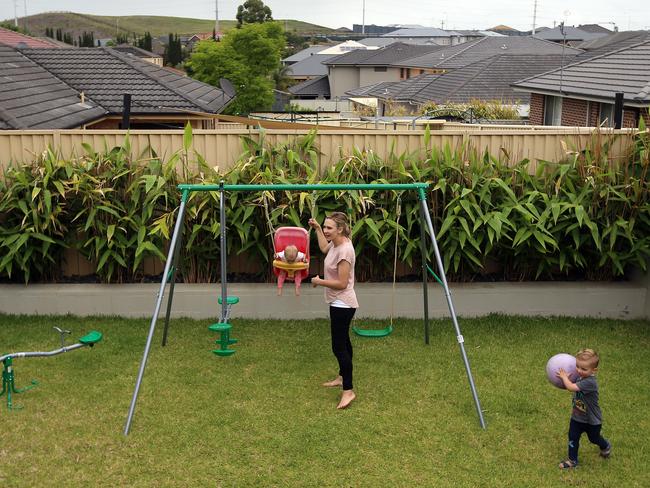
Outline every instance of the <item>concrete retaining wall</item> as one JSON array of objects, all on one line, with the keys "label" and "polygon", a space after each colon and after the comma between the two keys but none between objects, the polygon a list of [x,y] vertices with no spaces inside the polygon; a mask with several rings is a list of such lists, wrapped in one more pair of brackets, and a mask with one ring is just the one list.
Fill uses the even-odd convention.
[{"label": "concrete retaining wall", "polygon": [[[471,283],[450,285],[455,309],[459,316],[471,317],[495,313],[543,316],[557,315],[623,319],[650,318],[650,279],[646,278],[633,282],[611,283],[563,283],[553,282],[531,283]],[[0,313],[13,314],[31,314],[118,315],[128,317],[152,317],[159,284],[98,285],[92,284],[61,284],[57,285],[0,285]],[[285,295],[277,298],[273,284],[234,284],[229,287],[229,294],[238,296],[242,299],[233,311],[233,317],[256,318],[311,319],[328,316],[321,289],[312,289],[308,283],[303,285],[301,297],[294,296],[291,286],[285,286]],[[392,316],[415,318],[423,318],[422,285],[417,283],[397,284],[393,300],[391,284],[370,284],[356,285],[360,307],[357,316],[384,318]],[[217,302],[221,285],[180,284],[175,286],[173,316],[212,319],[219,315],[220,307]],[[432,283],[429,287],[429,312],[431,317],[448,317],[449,313],[442,287]],[[168,290],[160,314],[164,316]]]}]

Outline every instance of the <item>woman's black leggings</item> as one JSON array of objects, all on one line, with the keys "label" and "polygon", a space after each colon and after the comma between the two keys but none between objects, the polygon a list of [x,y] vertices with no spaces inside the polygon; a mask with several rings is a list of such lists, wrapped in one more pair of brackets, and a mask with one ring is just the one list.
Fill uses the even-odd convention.
[{"label": "woman's black leggings", "polygon": [[349,334],[349,330],[351,322],[356,310],[355,308],[342,308],[330,306],[331,334],[332,346],[332,350],[339,364],[339,375],[342,376],[343,386],[343,390],[349,390],[353,388],[353,366],[352,362],[353,352]]}]

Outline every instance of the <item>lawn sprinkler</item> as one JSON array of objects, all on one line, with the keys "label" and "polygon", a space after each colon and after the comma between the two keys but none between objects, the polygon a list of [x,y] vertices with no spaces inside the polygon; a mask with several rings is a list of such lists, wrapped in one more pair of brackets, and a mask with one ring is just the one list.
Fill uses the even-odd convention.
[{"label": "lawn sprinkler", "polygon": [[23,408],[12,405],[12,393],[21,393],[35,387],[38,384],[34,379],[28,387],[20,389],[16,389],[14,381],[13,359],[17,358],[32,357],[42,357],[53,356],[84,347],[92,347],[102,339],[102,333],[96,331],[92,331],[83,337],[79,339],[77,343],[69,346],[65,346],[65,336],[71,332],[55,326],[53,328],[59,332],[61,341],[61,348],[47,352],[41,352],[37,351],[12,353],[0,356],[0,360],[3,364],[2,381],[2,389],[0,396],[7,394],[7,406],[10,410]]}]

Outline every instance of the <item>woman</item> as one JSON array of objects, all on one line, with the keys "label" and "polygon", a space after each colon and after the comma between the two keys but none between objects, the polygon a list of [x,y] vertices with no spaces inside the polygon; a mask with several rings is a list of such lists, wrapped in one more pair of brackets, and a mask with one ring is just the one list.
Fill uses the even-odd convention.
[{"label": "woman", "polygon": [[354,290],[354,281],[355,251],[350,238],[350,228],[346,214],[335,212],[326,218],[322,227],[313,219],[309,219],[309,225],[316,231],[319,247],[326,256],[324,266],[324,279],[317,276],[311,280],[312,285],[325,287],[325,298],[329,306],[331,329],[332,350],[339,364],[339,372],[336,378],[322,384],[326,387],[342,387],[342,394],[337,409],[346,409],[356,397],[353,389],[352,376],[353,371],[352,360],[353,353],[349,333],[350,324],[357,308],[358,304]]}]

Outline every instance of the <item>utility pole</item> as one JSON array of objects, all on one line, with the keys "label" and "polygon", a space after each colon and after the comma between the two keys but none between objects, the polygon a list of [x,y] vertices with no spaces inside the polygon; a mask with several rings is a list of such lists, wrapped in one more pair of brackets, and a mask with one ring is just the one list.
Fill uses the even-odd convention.
[{"label": "utility pole", "polygon": [[537,4],[537,0],[534,0],[533,22],[532,27],[532,35],[534,36],[536,33],[536,20]]},{"label": "utility pole", "polygon": [[18,27],[17,6],[17,1],[19,0],[14,0],[14,23],[15,27]]},{"label": "utility pole", "polygon": [[24,0],[24,18],[23,27],[27,32],[27,11],[26,0]]},{"label": "utility pole", "polygon": [[220,38],[219,31],[219,15],[218,4],[218,0],[215,0],[215,36],[216,38]]},{"label": "utility pole", "polygon": [[362,34],[365,34],[365,0],[363,0],[362,15]]}]

